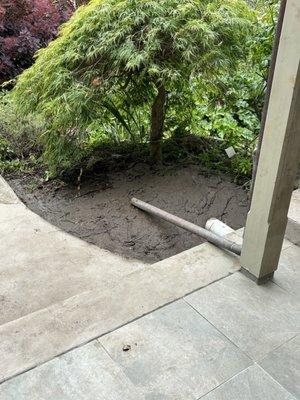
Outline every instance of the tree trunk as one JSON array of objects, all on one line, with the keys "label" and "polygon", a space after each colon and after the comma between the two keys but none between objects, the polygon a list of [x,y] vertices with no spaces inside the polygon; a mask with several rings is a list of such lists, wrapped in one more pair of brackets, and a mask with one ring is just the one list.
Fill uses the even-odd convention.
[{"label": "tree trunk", "polygon": [[166,105],[167,93],[163,85],[158,83],[157,88],[158,92],[152,107],[151,118],[150,146],[151,157],[155,162],[160,163],[162,160],[162,153],[161,144],[163,136],[164,125],[165,115],[165,109]]}]

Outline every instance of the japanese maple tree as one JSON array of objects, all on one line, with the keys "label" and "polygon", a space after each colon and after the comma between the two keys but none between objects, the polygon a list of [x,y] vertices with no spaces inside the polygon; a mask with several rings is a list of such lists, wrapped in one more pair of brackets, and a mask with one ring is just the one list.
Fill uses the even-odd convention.
[{"label": "japanese maple tree", "polygon": [[23,112],[38,112],[45,118],[47,128],[43,135],[46,159],[51,167],[68,168],[74,161],[79,152],[97,137],[104,137],[116,126],[115,137],[121,137],[125,134],[134,139],[134,127],[139,126],[141,120],[146,119],[143,131],[147,132],[153,160],[159,162],[162,157],[161,151],[166,115],[171,110],[176,117],[179,102],[171,99],[179,99],[182,103],[189,100],[193,89],[191,84],[194,79],[207,79],[224,71],[232,72],[235,65],[244,54],[245,43],[252,21],[252,13],[246,1],[241,0],[91,0],[88,5],[78,10],[63,28],[58,38],[45,49],[41,50],[35,64],[21,75],[13,95]]}]

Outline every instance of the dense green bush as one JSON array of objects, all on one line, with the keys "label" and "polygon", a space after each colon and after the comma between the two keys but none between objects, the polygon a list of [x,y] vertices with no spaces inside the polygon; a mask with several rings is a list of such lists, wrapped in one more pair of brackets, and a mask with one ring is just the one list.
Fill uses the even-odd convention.
[{"label": "dense green bush", "polygon": [[[209,82],[198,82],[195,98],[197,106],[194,110],[192,131],[200,135],[213,136],[222,140],[222,145],[218,144],[219,150],[232,145],[239,154],[231,160],[231,172],[238,176],[251,177],[252,157],[260,127],[260,121],[266,87],[267,78],[275,32],[280,0],[254,0],[252,5],[256,13],[257,19],[254,28],[245,45],[248,51],[246,59],[241,59],[234,74],[222,74],[215,77],[218,81],[217,85],[213,79]],[[215,151],[211,155],[207,155],[209,162],[213,164]]]},{"label": "dense green bush", "polygon": [[92,0],[89,5],[80,9],[63,28],[59,37],[45,49],[40,51],[34,66],[22,74],[13,93],[14,99],[23,113],[37,112],[43,116],[46,126],[41,139],[45,148],[44,156],[53,172],[69,168],[77,163],[102,141],[109,139],[117,142],[128,139],[135,141],[148,141],[150,136],[152,154],[156,159],[160,159],[160,145],[164,131],[165,136],[193,130],[197,120],[203,112],[203,103],[195,98],[198,83],[214,81],[217,88],[220,82],[215,76],[224,76],[225,72],[232,74],[241,57],[246,58],[246,41],[251,27],[255,26],[254,14],[244,0],[165,0],[161,1],[147,0]]},{"label": "dense green bush", "polygon": [[14,171],[26,169],[26,164],[32,164],[35,158],[39,156],[41,150],[37,144],[37,138],[41,133],[44,127],[42,118],[31,113],[26,115],[19,114],[12,99],[4,93],[0,94],[0,173],[10,171]]}]

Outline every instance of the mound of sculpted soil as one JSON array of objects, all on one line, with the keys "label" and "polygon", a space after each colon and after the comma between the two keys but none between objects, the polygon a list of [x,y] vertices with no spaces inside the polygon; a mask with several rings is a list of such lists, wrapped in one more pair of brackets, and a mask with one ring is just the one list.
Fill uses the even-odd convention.
[{"label": "mound of sculpted soil", "polygon": [[228,176],[207,174],[196,165],[165,167],[155,171],[145,164],[138,164],[126,171],[94,176],[82,182],[80,188],[58,182],[53,182],[32,190],[32,182],[25,178],[10,179],[9,183],[24,203],[32,210],[53,224],[68,232],[100,247],[125,256],[132,257],[148,262],[154,262],[164,259],[201,243],[200,238],[183,230],[133,208],[130,204],[130,197],[136,197],[204,227],[206,220],[212,217],[218,218],[235,229],[244,226],[248,207],[248,200],[245,191],[230,180]]}]

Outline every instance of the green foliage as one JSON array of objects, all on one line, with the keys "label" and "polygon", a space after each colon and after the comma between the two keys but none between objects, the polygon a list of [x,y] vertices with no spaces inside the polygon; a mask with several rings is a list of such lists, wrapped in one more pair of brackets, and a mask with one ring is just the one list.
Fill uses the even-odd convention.
[{"label": "green foliage", "polygon": [[255,0],[255,7],[258,17],[257,22],[258,22],[255,28],[254,37],[250,44],[250,61],[252,67],[261,78],[265,81],[267,80],[268,70],[275,34],[278,15],[280,0]]},{"label": "green foliage", "polygon": [[[168,103],[166,119],[166,136],[194,129],[196,123],[193,119],[199,120],[204,111],[202,105],[195,111],[195,98],[193,92],[196,83],[214,81],[218,88],[217,75],[223,76],[228,71],[232,72],[241,57],[245,57],[245,40],[256,21],[253,13],[244,0],[93,0],[86,6],[81,8],[62,29],[60,36],[45,49],[39,51],[35,64],[21,75],[13,92],[13,97],[22,113],[37,112],[44,118],[46,128],[40,138],[45,148],[44,156],[52,172],[64,170],[78,163],[103,141],[108,139],[118,142],[125,140],[141,142],[148,140],[150,108],[156,95],[156,85],[163,85],[168,93]],[[226,121],[219,116],[214,119],[215,130],[219,130],[227,124],[225,136],[234,128],[234,120]],[[247,126],[238,134],[243,138]]]},{"label": "green foliage", "polygon": [[7,172],[28,170],[32,165],[36,163],[36,156],[38,156],[40,150],[37,145],[37,138],[40,134],[43,128],[43,123],[41,118],[33,114],[23,115],[18,114],[16,107],[9,96],[5,93],[0,94],[0,173]]},{"label": "green foliage", "polygon": [[[238,154],[233,158],[229,169],[235,176],[250,178],[252,166],[252,156],[259,131],[269,64],[270,62],[279,7],[279,0],[264,1],[256,0],[253,6],[258,17],[251,36],[249,35],[246,44],[248,51],[247,57],[241,60],[234,74],[223,74],[219,75],[209,82],[197,82],[197,89],[195,97],[196,106],[193,110],[193,124],[191,130],[200,135],[212,136],[222,140],[222,145],[217,145],[221,150],[229,146],[233,146]],[[216,154],[212,152],[206,156],[212,166]]]}]

